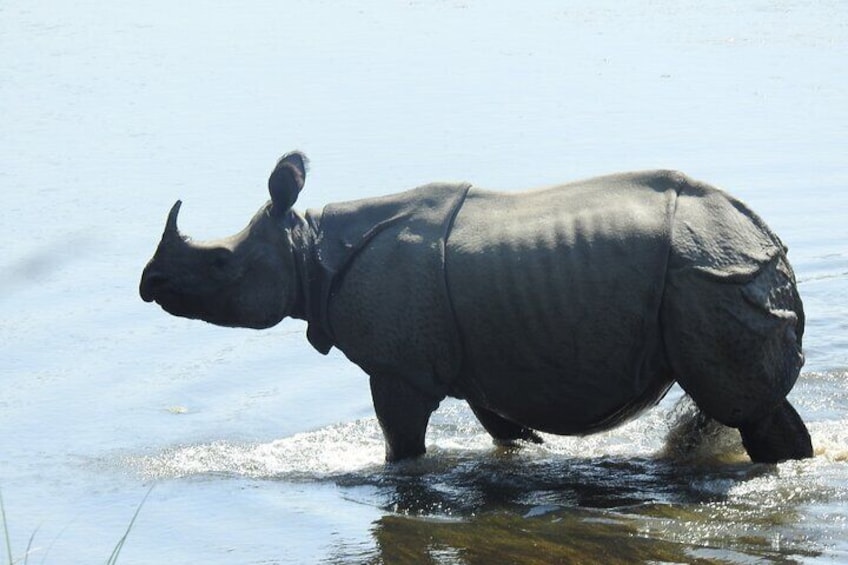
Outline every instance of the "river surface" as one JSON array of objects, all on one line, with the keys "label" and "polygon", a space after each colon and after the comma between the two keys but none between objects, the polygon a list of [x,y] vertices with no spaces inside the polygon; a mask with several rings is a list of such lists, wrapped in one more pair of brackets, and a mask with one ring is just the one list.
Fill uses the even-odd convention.
[{"label": "river surface", "polygon": [[[119,556],[122,564],[167,563],[823,563],[848,562],[848,42],[848,2],[836,1],[614,1],[532,2],[433,1],[63,2],[4,0],[0,4],[0,428],[0,485],[10,548],[0,534],[0,563],[101,563],[107,560],[148,492]],[[462,402],[446,401],[431,421],[425,458],[387,467],[365,375],[336,351],[324,358],[309,347],[302,323],[289,320],[267,331],[226,329],[166,315],[136,294],[140,271],[155,248],[170,204],[183,198],[182,229],[200,240],[237,232],[266,199],[266,177],[279,155],[297,147],[312,157],[311,171],[297,208],[392,192],[436,180],[466,180],[487,188],[518,190],[623,170],[671,167],[725,188],[755,208],[788,245],[807,310],[806,367],[790,398],[810,427],[816,458],[776,465],[751,465],[733,431],[714,429],[697,453],[682,457],[667,432],[690,411],[677,389],[641,418],[610,432],[586,438],[545,437],[546,444],[511,450],[495,448]]]}]

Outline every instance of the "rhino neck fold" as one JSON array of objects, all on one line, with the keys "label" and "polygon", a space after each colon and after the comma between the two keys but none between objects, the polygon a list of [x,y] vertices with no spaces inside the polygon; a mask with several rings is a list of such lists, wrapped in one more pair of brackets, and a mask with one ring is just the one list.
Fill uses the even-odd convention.
[{"label": "rhino neck fold", "polygon": [[323,298],[324,290],[328,285],[326,271],[321,268],[318,249],[318,242],[320,235],[320,216],[307,211],[305,217],[293,211],[288,217],[286,228],[291,236],[295,267],[295,295],[289,316],[304,320],[308,323],[307,337],[313,347],[323,354],[327,354],[334,344],[326,318],[326,310]]}]

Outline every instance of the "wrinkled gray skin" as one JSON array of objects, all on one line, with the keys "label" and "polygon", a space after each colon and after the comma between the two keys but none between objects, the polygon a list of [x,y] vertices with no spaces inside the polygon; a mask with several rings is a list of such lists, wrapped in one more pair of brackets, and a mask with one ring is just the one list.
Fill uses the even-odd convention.
[{"label": "wrinkled gray skin", "polygon": [[288,316],[307,320],[309,342],[323,354],[335,346],[369,375],[374,406],[386,440],[387,461],[422,455],[428,418],[446,395],[465,399],[496,442],[541,441],[535,430],[558,434],[586,434],[616,426],[658,402],[676,379],[707,416],[739,430],[752,461],[769,462],[813,456],[808,430],[786,399],[802,367],[803,309],[783,244],[753,212],[727,194],[674,172],[660,171],[613,175],[537,191],[509,194],[492,192],[461,184],[434,184],[391,196],[336,204],[302,215],[291,209],[306,179],[305,156],[295,152],[282,157],[269,178],[270,198],[241,233],[219,241],[191,242],[177,228],[178,201],[171,211],[158,249],[141,276],[140,292],[144,301],[155,301],[171,314],[228,326],[267,328]]}]

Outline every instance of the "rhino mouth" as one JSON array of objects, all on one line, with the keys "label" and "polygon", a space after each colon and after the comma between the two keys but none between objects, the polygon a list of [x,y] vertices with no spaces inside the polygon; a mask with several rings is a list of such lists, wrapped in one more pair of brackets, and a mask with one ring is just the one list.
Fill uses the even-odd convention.
[{"label": "rhino mouth", "polygon": [[170,292],[162,287],[154,291],[152,290],[142,294],[142,299],[148,302],[154,302],[167,312],[173,315],[192,318],[197,317],[190,314],[188,306],[185,299],[176,293]]},{"label": "rhino mouth", "polygon": [[163,310],[172,315],[190,319],[202,320],[213,324],[227,326],[232,325],[226,320],[214,315],[206,309],[199,307],[195,302],[192,297],[169,291],[163,288],[154,293],[148,301],[157,303]]},{"label": "rhino mouth", "polygon": [[166,312],[174,316],[196,320],[200,320],[223,327],[242,327],[260,329],[268,328],[276,324],[280,320],[275,320],[271,317],[259,319],[248,319],[233,316],[223,301],[213,300],[215,308],[211,308],[203,298],[182,294],[163,285],[153,289],[144,289],[141,293],[143,301],[156,303]]},{"label": "rhino mouth", "polygon": [[282,315],[278,315],[271,311],[253,312],[239,312],[238,303],[227,299],[221,292],[201,295],[181,292],[182,284],[154,271],[145,271],[142,277],[139,288],[141,299],[148,303],[155,302],[166,312],[175,316],[191,319],[202,320],[209,323],[226,327],[241,327],[263,329],[274,326],[282,319]]},{"label": "rhino mouth", "polygon": [[168,278],[155,272],[145,272],[142,278],[139,289],[139,293],[143,301],[148,303],[155,302],[167,312],[173,315],[191,318],[197,317],[191,313],[192,309],[186,297],[175,291],[170,283]]},{"label": "rhino mouth", "polygon": [[143,301],[150,303],[157,299],[160,290],[166,282],[165,277],[157,274],[145,274],[140,285],[139,292]]}]

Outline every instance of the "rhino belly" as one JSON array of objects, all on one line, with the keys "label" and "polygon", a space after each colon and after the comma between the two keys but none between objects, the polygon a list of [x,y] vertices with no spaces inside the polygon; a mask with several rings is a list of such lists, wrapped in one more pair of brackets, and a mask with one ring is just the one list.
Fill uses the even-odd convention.
[{"label": "rhino belly", "polygon": [[673,382],[669,373],[661,371],[640,375],[638,383],[628,382],[627,376],[605,374],[585,375],[571,374],[565,370],[549,371],[526,371],[516,368],[498,373],[481,374],[476,370],[469,380],[461,379],[462,385],[469,384],[469,392],[465,394],[471,402],[480,404],[509,420],[542,432],[563,435],[583,435],[611,429],[635,417],[661,400]]},{"label": "rhino belly", "polygon": [[[661,399],[673,381],[671,372],[665,360],[662,344],[652,328],[646,328],[643,320],[633,317],[616,325],[589,320],[576,326],[561,320],[549,320],[528,316],[518,320],[468,320],[460,326],[464,344],[463,369],[456,386],[470,402],[484,406],[510,420],[534,429],[550,433],[573,435],[585,434],[611,428],[635,416]],[[550,331],[544,329],[549,323],[555,328]]]}]

